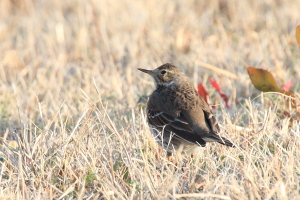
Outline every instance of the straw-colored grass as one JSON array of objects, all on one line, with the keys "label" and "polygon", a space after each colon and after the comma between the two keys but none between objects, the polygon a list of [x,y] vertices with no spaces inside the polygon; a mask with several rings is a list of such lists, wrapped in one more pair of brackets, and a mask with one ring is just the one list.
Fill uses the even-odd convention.
[{"label": "straw-colored grass", "polygon": [[[300,51],[295,40],[295,28],[299,23],[300,0],[251,1],[228,0],[204,1],[193,0],[189,1],[157,0],[148,1],[118,0],[101,1],[93,0],[0,0],[0,132],[1,136],[0,159],[0,199],[237,199],[300,199],[300,122],[294,121],[292,125],[289,119],[281,114],[286,108],[281,96],[274,94],[262,94],[252,86],[245,67],[250,66],[265,68],[273,73],[280,87],[290,79],[294,80],[293,89],[295,94],[299,94],[300,63]],[[176,165],[169,161],[154,141],[145,119],[143,95],[149,95],[154,87],[150,77],[138,71],[137,68],[153,69],[167,62],[177,65],[196,83],[204,83],[210,94],[211,103],[217,106],[213,111],[222,126],[221,134],[232,141],[238,148],[230,148],[215,143],[200,149],[195,158],[184,155]],[[231,109],[225,108],[224,103],[208,82],[208,77],[213,77],[221,86],[224,93],[230,97]],[[240,102],[237,106],[235,100]]]}]

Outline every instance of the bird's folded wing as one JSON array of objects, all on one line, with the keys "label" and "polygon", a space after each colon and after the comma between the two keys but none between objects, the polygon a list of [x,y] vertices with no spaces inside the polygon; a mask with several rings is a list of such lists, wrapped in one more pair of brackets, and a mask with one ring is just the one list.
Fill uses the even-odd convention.
[{"label": "bird's folded wing", "polygon": [[205,137],[202,137],[203,140],[207,142],[217,142],[221,144],[229,146],[234,147],[234,146],[230,141],[225,138],[218,135],[219,131],[220,133],[220,128],[217,121],[215,117],[209,109],[203,109],[204,117],[206,125],[207,126],[209,130],[209,134],[205,135]]},{"label": "bird's folded wing", "polygon": [[198,107],[201,108],[204,114],[204,118],[206,125],[209,130],[210,133],[215,133],[216,135],[219,131],[220,133],[220,129],[216,119],[214,115],[213,115],[209,106],[199,94],[198,96]]},{"label": "bird's folded wing", "polygon": [[183,115],[181,115],[178,117],[174,117],[164,112],[153,110],[148,110],[148,122],[154,127],[160,131],[164,131],[164,133],[173,134],[174,134],[173,138],[174,137],[181,139],[185,141],[196,145],[205,146],[206,142],[200,137],[200,135],[194,133],[193,129],[192,129]]},{"label": "bird's folded wing", "polygon": [[205,118],[206,125],[209,129],[211,133],[216,134],[221,131],[220,130],[220,129],[216,119],[212,113],[213,112],[209,111],[203,110],[204,114],[204,118]]}]

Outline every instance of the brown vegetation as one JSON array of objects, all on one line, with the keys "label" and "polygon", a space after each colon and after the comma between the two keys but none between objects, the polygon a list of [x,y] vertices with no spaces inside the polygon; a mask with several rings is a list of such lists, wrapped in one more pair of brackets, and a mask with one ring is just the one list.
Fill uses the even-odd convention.
[{"label": "brown vegetation", "polygon": [[[114,0],[105,1],[89,0],[0,0],[0,132],[1,136],[0,159],[0,199],[238,199],[300,199],[300,124],[296,121],[290,122],[288,117],[280,114],[285,105],[281,96],[274,94],[262,94],[252,86],[246,67],[250,66],[265,68],[273,73],[279,85],[283,85],[289,80],[294,79],[293,92],[299,99],[300,51],[295,38],[295,28],[299,23],[300,0],[249,1],[229,0],[203,1],[193,0],[189,1],[155,0],[150,1]],[[194,158],[184,160],[176,166],[170,162],[153,140],[145,120],[142,95],[149,94],[153,89],[153,83],[148,76],[138,71],[137,68],[153,69],[168,61],[180,67],[194,80],[195,86],[200,82],[207,87],[211,104],[215,104],[214,113],[222,126],[222,135],[234,142],[237,148],[229,148],[214,143],[202,148]],[[213,77],[222,88],[222,92],[228,96],[231,107],[227,109],[217,92],[208,84],[209,77]]]}]

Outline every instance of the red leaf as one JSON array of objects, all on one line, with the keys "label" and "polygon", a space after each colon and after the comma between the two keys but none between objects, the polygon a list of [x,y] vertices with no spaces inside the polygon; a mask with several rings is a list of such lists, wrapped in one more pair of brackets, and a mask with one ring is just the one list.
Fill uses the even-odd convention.
[{"label": "red leaf", "polygon": [[198,94],[204,99],[207,104],[208,102],[208,100],[209,96],[207,95],[209,95],[207,91],[202,83],[199,83],[198,86]]},{"label": "red leaf", "polygon": [[219,92],[221,92],[221,90],[219,84],[215,81],[214,80],[211,76],[209,79],[209,80],[212,86]]},{"label": "red leaf", "polygon": [[231,108],[230,107],[228,100],[229,102],[229,98],[222,92],[220,87],[218,83],[215,81],[214,80],[211,76],[209,79],[211,84],[218,92],[224,101],[227,108]]},{"label": "red leaf", "polygon": [[230,107],[228,100],[229,100],[228,97],[224,94],[225,93],[219,92],[220,95],[224,101],[227,108],[231,108]]},{"label": "red leaf", "polygon": [[293,82],[294,81],[290,80],[282,87],[282,91],[283,90],[288,92],[290,89],[293,83]]}]

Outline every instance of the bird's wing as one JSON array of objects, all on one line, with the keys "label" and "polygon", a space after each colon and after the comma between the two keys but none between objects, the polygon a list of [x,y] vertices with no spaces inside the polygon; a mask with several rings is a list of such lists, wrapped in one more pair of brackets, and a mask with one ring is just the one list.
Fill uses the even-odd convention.
[{"label": "bird's wing", "polygon": [[164,131],[164,133],[168,134],[172,134],[173,132],[174,136],[172,137],[176,137],[192,144],[198,145],[201,146],[205,146],[206,142],[197,134],[195,134],[193,130],[183,115],[181,113],[178,117],[174,117],[166,113],[166,112],[154,110],[148,110],[148,116],[147,116],[149,124],[153,127],[155,127],[160,131]]},{"label": "bird's wing", "polygon": [[[196,92],[195,93],[197,101],[197,106],[198,112],[199,112],[203,111],[204,117],[205,122],[207,127],[209,131],[210,132],[214,133],[218,133],[220,130],[219,126],[216,119],[213,114],[212,115],[211,108],[209,106],[201,96]],[[199,115],[202,115],[202,112],[201,114],[199,113]]]},{"label": "bird's wing", "polygon": [[196,108],[188,110],[182,112],[184,117],[188,120],[187,121],[191,126],[196,134],[200,136],[206,142],[217,142],[221,144],[233,147],[234,145],[228,140],[227,139],[220,136],[217,134],[220,132],[220,128],[215,117],[212,113],[209,106],[208,105],[200,96],[199,99],[199,104]]},{"label": "bird's wing", "polygon": [[203,110],[204,114],[204,117],[206,125],[209,129],[211,133],[216,134],[219,132],[220,132],[220,128],[217,121],[215,117],[212,113],[211,111]]}]

